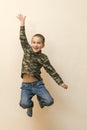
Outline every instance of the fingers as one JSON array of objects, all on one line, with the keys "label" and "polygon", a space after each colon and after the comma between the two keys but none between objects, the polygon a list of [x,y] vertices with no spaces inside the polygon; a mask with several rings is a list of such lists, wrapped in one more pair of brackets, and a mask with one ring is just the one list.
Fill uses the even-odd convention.
[{"label": "fingers", "polygon": [[26,18],[26,16],[21,15],[23,14],[18,14],[18,16],[16,16],[20,21],[24,21]]},{"label": "fingers", "polygon": [[69,88],[68,87],[68,85],[64,84],[62,87],[65,89]]},{"label": "fingers", "polygon": [[68,88],[67,84],[66,86],[64,86],[65,89],[69,89]]},{"label": "fingers", "polygon": [[24,15],[20,14],[18,14],[16,17],[19,19],[20,18]]},{"label": "fingers", "polygon": [[61,85],[64,89],[68,89],[68,85],[67,84],[63,84]]}]

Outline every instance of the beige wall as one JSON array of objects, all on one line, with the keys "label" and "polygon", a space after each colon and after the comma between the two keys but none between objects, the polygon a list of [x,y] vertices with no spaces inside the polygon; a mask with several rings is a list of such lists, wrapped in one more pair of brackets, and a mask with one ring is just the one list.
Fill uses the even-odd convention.
[{"label": "beige wall", "polygon": [[[9,0],[7,1],[3,0],[0,5],[0,77],[1,75],[0,82],[0,130],[87,130],[87,79],[86,81],[87,75],[87,0],[20,0],[22,1],[14,0],[15,1]],[[32,118],[30,118],[26,115],[26,111],[19,107],[20,91],[21,81],[20,75],[21,65],[21,61],[23,53],[20,44],[18,37],[19,33],[19,23],[15,16],[19,13],[22,13],[27,16],[26,23],[26,31],[30,41],[31,36],[35,33],[42,33],[46,38],[46,46],[43,51],[44,53],[48,54],[49,58],[51,62],[63,79],[69,86],[69,90],[64,90],[53,81],[48,74],[47,75],[43,69],[43,77],[47,87],[50,92],[55,99],[55,103],[53,106],[46,108],[40,110],[36,97],[33,98],[35,105],[33,114],[34,114]]]}]

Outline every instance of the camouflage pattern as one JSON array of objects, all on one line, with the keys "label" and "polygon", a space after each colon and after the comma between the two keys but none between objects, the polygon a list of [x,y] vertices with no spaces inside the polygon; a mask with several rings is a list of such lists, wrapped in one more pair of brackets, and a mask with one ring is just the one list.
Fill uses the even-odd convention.
[{"label": "camouflage pattern", "polygon": [[43,66],[44,68],[49,75],[55,80],[58,85],[62,84],[63,82],[63,80],[62,79],[53,67],[50,62],[47,56],[40,51],[38,52],[33,52],[33,51],[29,43],[28,42],[25,32],[25,26],[21,26],[20,29],[20,40],[22,48],[23,48],[24,54],[22,62],[22,65],[21,76],[23,79],[23,74],[26,73],[31,75],[35,77],[39,80],[42,80],[42,77],[40,76],[41,72],[42,71],[40,71]]}]

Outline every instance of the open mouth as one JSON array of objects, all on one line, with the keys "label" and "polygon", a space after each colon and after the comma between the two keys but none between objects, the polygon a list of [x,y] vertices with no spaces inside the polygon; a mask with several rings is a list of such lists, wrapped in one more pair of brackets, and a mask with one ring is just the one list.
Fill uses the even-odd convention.
[{"label": "open mouth", "polygon": [[38,51],[40,49],[38,48],[33,48],[34,51]]},{"label": "open mouth", "polygon": [[39,48],[35,48],[33,49],[37,49]]}]

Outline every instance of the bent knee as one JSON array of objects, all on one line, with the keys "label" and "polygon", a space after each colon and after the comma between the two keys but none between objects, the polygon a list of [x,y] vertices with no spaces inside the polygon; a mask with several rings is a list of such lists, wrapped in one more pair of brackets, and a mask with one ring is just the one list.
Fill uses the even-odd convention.
[{"label": "bent knee", "polygon": [[22,108],[26,109],[25,108],[33,107],[33,103],[26,103],[20,102],[19,104]]}]

